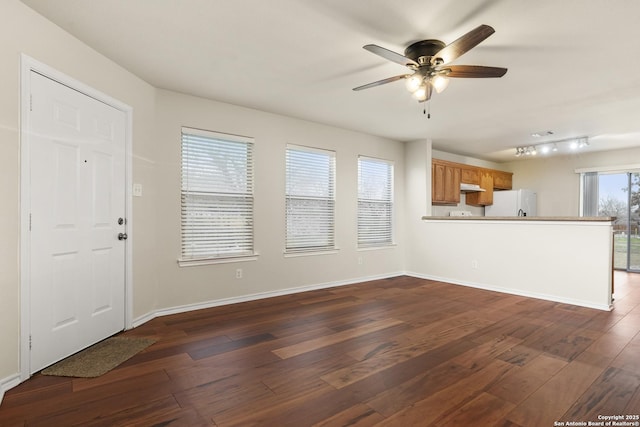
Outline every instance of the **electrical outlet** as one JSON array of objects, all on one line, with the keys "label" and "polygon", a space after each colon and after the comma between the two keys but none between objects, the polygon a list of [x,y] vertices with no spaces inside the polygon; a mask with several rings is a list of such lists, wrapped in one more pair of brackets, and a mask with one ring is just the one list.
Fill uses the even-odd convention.
[{"label": "electrical outlet", "polygon": [[243,272],[241,268],[237,268],[239,269],[236,269],[236,273],[235,275],[237,279],[241,279],[243,276]]},{"label": "electrical outlet", "polygon": [[358,257],[357,261],[358,265],[362,265],[363,263],[363,259],[362,257]]},{"label": "electrical outlet", "polygon": [[477,269],[479,268],[479,264],[477,260],[472,260],[471,262],[471,266],[473,269]]}]

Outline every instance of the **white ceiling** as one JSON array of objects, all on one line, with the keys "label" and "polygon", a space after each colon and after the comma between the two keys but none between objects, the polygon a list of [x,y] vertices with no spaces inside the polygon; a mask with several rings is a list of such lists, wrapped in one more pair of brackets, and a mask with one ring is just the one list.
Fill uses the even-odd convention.
[{"label": "white ceiling", "polygon": [[[513,160],[514,146],[537,144],[543,141],[590,136],[589,150],[605,150],[640,145],[640,0],[622,0],[330,0],[22,0],[26,4],[106,56],[157,87],[400,140],[432,139],[436,149],[497,161]],[[423,105],[412,99],[401,81],[355,93],[353,87],[403,73],[408,69],[363,50],[362,45],[373,43],[401,53],[410,42],[436,37],[447,44],[481,24],[492,25],[497,32],[453,63],[506,67],[510,71],[501,79],[452,79],[447,90],[431,99],[431,119],[423,114]],[[532,132],[553,130],[553,137],[533,138]]]}]

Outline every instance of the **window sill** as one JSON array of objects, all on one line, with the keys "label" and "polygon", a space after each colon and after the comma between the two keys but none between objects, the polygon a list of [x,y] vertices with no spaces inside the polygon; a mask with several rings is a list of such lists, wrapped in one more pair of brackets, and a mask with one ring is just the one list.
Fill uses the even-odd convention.
[{"label": "window sill", "polygon": [[397,246],[397,243],[388,243],[390,244],[386,244],[367,246],[359,247],[358,246],[357,251],[368,251],[381,250],[393,248]]},{"label": "window sill", "polygon": [[303,257],[307,256],[326,255],[336,254],[339,252],[339,248],[333,248],[335,249],[327,250],[310,251],[290,252],[284,252],[284,257],[287,258]]},{"label": "window sill", "polygon": [[255,253],[251,255],[215,258],[195,259],[178,259],[177,262],[180,267],[186,267],[217,264],[232,263],[238,262],[257,261],[259,254]]}]

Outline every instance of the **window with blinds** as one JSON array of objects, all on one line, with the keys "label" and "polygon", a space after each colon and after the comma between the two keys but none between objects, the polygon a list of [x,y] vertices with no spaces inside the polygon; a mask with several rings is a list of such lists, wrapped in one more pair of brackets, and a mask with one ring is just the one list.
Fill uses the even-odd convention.
[{"label": "window with blinds", "polygon": [[387,161],[359,156],[358,163],[358,205],[357,224],[358,247],[369,247],[389,245],[393,243],[393,164]]},{"label": "window with blinds", "polygon": [[181,253],[182,261],[227,258],[253,255],[253,140],[248,138],[193,129],[183,128],[182,135],[181,232],[182,244]]},{"label": "window with blinds", "polygon": [[286,246],[285,251],[289,253],[331,250],[335,249],[334,223],[335,219],[335,152],[298,146],[288,146],[286,152]]}]

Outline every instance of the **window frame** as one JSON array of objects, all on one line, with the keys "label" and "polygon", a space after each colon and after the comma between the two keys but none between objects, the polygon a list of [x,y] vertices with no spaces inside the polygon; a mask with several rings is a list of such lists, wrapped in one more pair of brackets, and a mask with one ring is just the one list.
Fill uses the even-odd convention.
[{"label": "window frame", "polygon": [[[287,144],[285,152],[285,242],[284,256],[299,256],[332,253],[337,252],[336,238],[336,151],[293,144]],[[328,193],[325,197],[309,194],[290,194],[290,187],[296,183],[290,183],[292,170],[295,165],[290,164],[290,152],[303,153],[311,156],[315,154],[326,157],[328,161],[328,174],[325,178],[327,186],[322,188]],[[324,200],[326,201],[326,212],[329,217],[327,222],[323,225],[319,221],[311,225],[312,230],[325,228],[329,232],[322,238],[315,241],[311,240],[307,244],[303,244],[300,239],[301,233],[291,233],[291,220],[295,220],[292,216],[292,200],[300,204],[317,202],[316,207]],[[308,221],[312,216],[306,209],[295,213],[299,216],[302,215],[306,221],[299,222],[310,226]],[[297,166],[306,167],[308,178],[316,165],[309,164]],[[307,237],[314,233],[305,233]],[[322,206],[318,209],[322,212]],[[299,184],[302,188],[304,183]]]},{"label": "window frame", "polygon": [[[180,255],[178,262],[180,266],[187,266],[253,260],[258,258],[255,249],[255,199],[254,195],[255,171],[254,159],[255,153],[254,138],[182,126],[181,133],[180,236]],[[232,185],[227,187],[215,176],[211,179],[203,178],[204,175],[214,173],[215,167],[209,168],[207,164],[196,168],[191,174],[185,170],[190,160],[190,156],[185,157],[185,150],[197,150],[197,144],[206,145],[207,138],[225,150],[231,150],[223,160],[244,162],[244,190],[234,190]],[[189,210],[194,215],[200,211],[201,216],[208,213],[214,217],[207,225],[216,231],[208,231],[213,237],[210,241],[213,248],[216,244],[224,248],[224,239],[231,237],[230,241],[235,242],[241,249],[233,252],[232,242],[224,249],[199,255],[195,250],[186,250],[187,246],[194,240],[187,238],[187,233],[200,233],[202,227],[189,220]],[[235,215],[238,221],[247,222],[220,235],[218,230],[226,228],[224,215],[227,221]],[[211,203],[203,204],[193,200],[189,202],[190,198],[201,198],[211,198]],[[247,156],[238,155],[232,151],[238,150],[238,146],[233,144],[242,144]],[[228,208],[234,206],[234,199],[239,200],[234,211]],[[194,139],[192,146],[187,146],[189,137]],[[233,241],[234,234],[243,237]],[[195,142],[198,138],[203,141]],[[197,188],[200,183],[201,188]]]},{"label": "window frame", "polygon": [[[362,155],[359,155],[357,162],[358,183],[357,196],[357,248],[360,250],[383,248],[395,245],[395,177],[395,163],[389,160]],[[385,184],[386,189],[380,189],[381,193],[388,192],[388,198],[366,198],[363,193],[362,172],[363,163],[378,164],[386,165],[386,173],[388,181]],[[388,212],[388,218],[384,222],[386,233],[389,236],[383,240],[379,239],[372,239],[368,242],[362,231],[363,227],[360,222],[367,218],[364,218],[362,204],[386,206],[383,210]],[[370,216],[368,221],[372,221]]]}]

